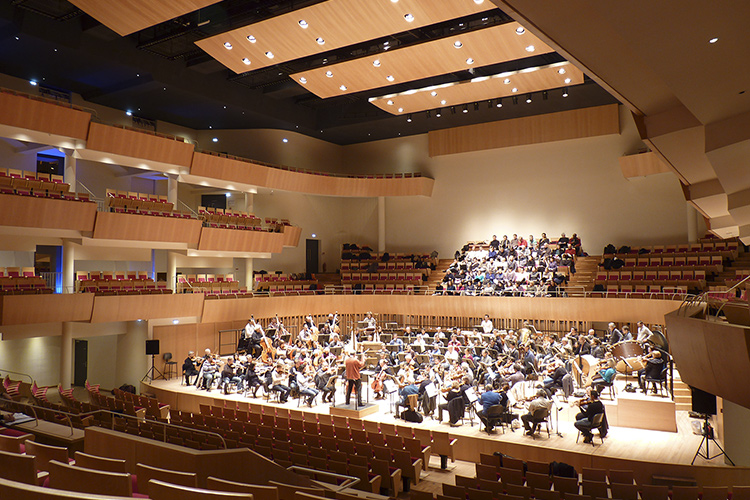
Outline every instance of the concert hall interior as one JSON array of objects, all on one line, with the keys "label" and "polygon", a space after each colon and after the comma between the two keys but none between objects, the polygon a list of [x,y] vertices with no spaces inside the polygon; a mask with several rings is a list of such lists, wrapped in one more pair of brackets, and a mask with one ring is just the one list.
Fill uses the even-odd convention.
[{"label": "concert hall interior", "polygon": [[[750,79],[746,2],[545,2],[541,0],[170,0],[119,2],[18,0],[0,5],[0,414],[0,498],[98,498],[102,495],[172,498],[190,488],[286,498],[512,499],[727,500],[750,498],[750,393],[741,380],[750,370],[750,178],[745,167],[750,150]],[[555,463],[572,465],[580,475],[571,481]],[[53,462],[66,454],[76,465]]]}]

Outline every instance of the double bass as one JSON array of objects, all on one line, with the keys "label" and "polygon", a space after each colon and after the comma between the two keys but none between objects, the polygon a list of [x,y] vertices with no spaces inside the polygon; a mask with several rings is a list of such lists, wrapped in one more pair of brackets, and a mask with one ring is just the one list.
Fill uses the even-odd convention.
[{"label": "double bass", "polygon": [[260,340],[260,344],[262,351],[260,357],[263,363],[268,363],[269,359],[273,361],[276,357],[276,350],[273,345],[271,339],[264,335]]}]

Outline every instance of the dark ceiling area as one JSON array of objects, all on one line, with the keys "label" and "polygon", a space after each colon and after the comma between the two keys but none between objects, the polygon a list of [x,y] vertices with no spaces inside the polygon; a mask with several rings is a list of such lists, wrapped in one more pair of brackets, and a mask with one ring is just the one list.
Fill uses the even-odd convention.
[{"label": "dark ceiling area", "polygon": [[410,118],[390,115],[369,103],[368,98],[432,85],[469,80],[476,77],[558,62],[564,59],[555,53],[519,60],[328,99],[320,99],[290,78],[290,74],[387,50],[420,43],[512,21],[499,9],[426,27],[237,75],[196,47],[195,41],[235,28],[309,6],[319,1],[227,0],[122,38],[66,0],[14,0],[0,4],[0,71],[11,76],[36,81],[46,87],[79,94],[87,101],[132,113],[141,118],[165,121],[195,129],[235,129],[274,128],[294,131],[342,145],[424,133],[433,130],[612,103],[617,101],[592,80],[571,88],[567,98],[558,89],[534,95],[531,103],[506,99],[501,109],[487,101],[468,106],[468,112],[444,110],[440,118],[433,113],[416,113]]}]

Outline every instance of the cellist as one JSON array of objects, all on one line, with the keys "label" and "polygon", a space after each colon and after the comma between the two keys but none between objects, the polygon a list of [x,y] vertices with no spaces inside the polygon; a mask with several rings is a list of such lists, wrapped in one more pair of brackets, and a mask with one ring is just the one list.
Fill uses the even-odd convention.
[{"label": "cellist", "polygon": [[375,400],[386,398],[383,392],[384,382],[387,377],[394,375],[392,367],[389,366],[386,358],[381,358],[377,367],[376,368],[376,374],[372,383],[371,386],[375,394]]}]

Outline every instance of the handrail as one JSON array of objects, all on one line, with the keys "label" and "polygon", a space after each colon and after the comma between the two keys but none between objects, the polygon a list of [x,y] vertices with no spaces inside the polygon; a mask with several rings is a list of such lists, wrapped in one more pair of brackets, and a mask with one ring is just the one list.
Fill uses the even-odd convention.
[{"label": "handrail", "polygon": [[26,373],[22,372],[17,372],[10,370],[0,368],[0,372],[5,372],[13,374],[18,375],[24,376],[29,378],[30,384],[33,384],[34,381],[32,376]]},{"label": "handrail", "polygon": [[197,218],[199,218],[199,214],[195,211],[188,205],[181,200],[178,199],[178,205],[180,205],[180,204],[184,207]]},{"label": "handrail", "polygon": [[307,472],[315,474],[317,476],[325,476],[337,479],[343,479],[344,481],[340,484],[335,484],[327,483],[335,487],[335,491],[339,492],[345,489],[354,487],[362,481],[359,478],[329,471],[323,471],[302,466],[294,465],[287,467],[287,469],[292,472]]},{"label": "handrail", "polygon": [[[724,292],[725,293],[731,293],[741,285],[749,280],[750,280],[750,275],[748,275],[737,283]],[[716,314],[715,317],[718,317],[721,312],[723,308],[729,301],[728,300],[724,302],[723,302],[719,309],[718,309]]]},{"label": "handrail", "polygon": [[[89,194],[89,196],[93,199],[100,199],[84,184],[79,180],[76,179],[77,187],[79,186],[83,188],[85,192]],[[77,193],[77,188],[76,191]]]}]

